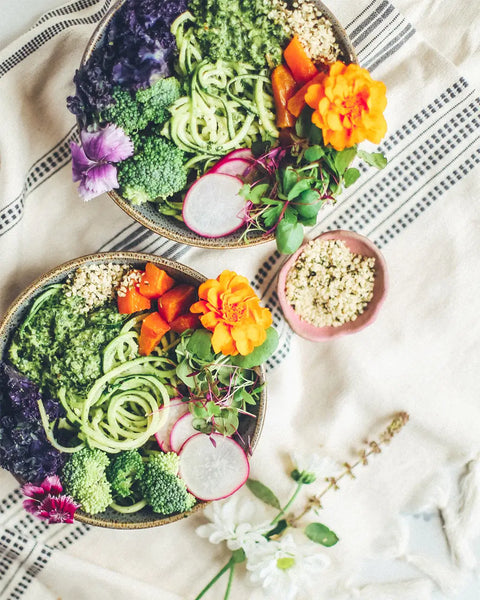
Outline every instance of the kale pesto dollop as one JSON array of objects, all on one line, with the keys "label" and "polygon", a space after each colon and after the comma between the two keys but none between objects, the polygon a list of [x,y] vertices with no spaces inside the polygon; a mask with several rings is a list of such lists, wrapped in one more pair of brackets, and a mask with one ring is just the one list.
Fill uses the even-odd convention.
[{"label": "kale pesto dollop", "polygon": [[85,301],[79,296],[65,296],[63,285],[50,287],[37,298],[24,322],[15,332],[8,353],[9,360],[21,373],[39,386],[41,392],[51,397],[57,397],[58,390],[62,388],[81,395],[102,374],[101,357],[103,349],[119,333],[125,317],[118,313],[115,303],[111,301],[98,308],[85,313],[80,310]]}]

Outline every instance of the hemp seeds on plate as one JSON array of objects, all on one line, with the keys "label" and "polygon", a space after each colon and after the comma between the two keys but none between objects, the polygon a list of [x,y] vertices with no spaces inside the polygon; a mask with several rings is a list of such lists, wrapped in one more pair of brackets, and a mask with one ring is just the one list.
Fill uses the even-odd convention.
[{"label": "hemp seeds on plate", "polygon": [[318,239],[309,242],[288,273],[286,281],[286,298],[300,318],[317,327],[333,326],[337,327],[354,320],[361,314],[373,296],[375,269],[375,258],[352,253],[343,241]]}]

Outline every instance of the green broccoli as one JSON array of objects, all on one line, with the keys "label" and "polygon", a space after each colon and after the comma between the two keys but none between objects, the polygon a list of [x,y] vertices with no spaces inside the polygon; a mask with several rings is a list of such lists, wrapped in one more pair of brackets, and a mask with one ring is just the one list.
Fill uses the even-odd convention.
[{"label": "green broccoli", "polygon": [[129,200],[135,205],[158,199],[166,199],[184,188],[187,182],[187,173],[183,165],[184,159],[184,152],[171,142],[162,136],[150,136],[145,139],[133,156],[118,164],[118,180],[123,196]]},{"label": "green broccoli", "polygon": [[153,511],[166,515],[173,513],[186,511],[192,508],[195,503],[195,497],[189,493],[183,480],[179,478],[176,474],[178,467],[178,456],[175,461],[170,455],[175,453],[167,453],[164,457],[157,455],[152,456],[145,466],[145,471],[141,483],[141,489],[145,500],[152,507]]},{"label": "green broccoli", "polygon": [[144,472],[144,464],[140,453],[136,450],[129,450],[120,453],[112,460],[107,468],[106,473],[107,479],[110,483],[114,495],[124,498],[134,495],[133,485],[140,480]]},{"label": "green broccoli", "polygon": [[159,125],[167,121],[170,115],[168,108],[181,96],[181,88],[180,83],[174,76],[157,80],[152,86],[137,91],[134,95],[127,89],[116,86],[112,93],[114,104],[103,111],[101,115],[101,120],[110,123],[114,123],[123,129],[127,135],[144,129],[151,124]]},{"label": "green broccoli", "polygon": [[111,486],[106,477],[106,470],[110,462],[108,455],[100,450],[85,447],[72,455],[63,468],[61,480],[66,494],[70,495],[81,504],[83,510],[91,515],[104,511],[112,502]]}]

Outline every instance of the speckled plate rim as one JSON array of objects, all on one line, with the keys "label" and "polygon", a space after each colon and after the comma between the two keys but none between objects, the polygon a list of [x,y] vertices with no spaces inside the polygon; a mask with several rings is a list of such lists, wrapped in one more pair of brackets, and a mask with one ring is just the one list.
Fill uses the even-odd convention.
[{"label": "speckled plate rim", "polygon": [[[190,230],[182,223],[182,231],[178,232],[160,224],[138,210],[113,189],[106,194],[131,218],[156,234],[176,242],[195,247],[221,250],[226,249],[246,248],[270,242],[275,239],[275,233],[251,235],[246,238],[238,237],[235,233],[219,238],[206,238],[199,235]],[[358,63],[358,58],[352,43],[344,28],[326,5],[320,0],[313,0],[325,16],[331,23],[337,40],[341,49],[341,56],[346,62]],[[100,40],[106,27],[113,16],[126,0],[117,0],[99,22],[85,48],[80,64],[81,68],[88,59]],[[173,217],[162,216],[168,221],[174,221]],[[244,233],[244,229],[240,228],[240,235]],[[79,122],[76,128],[80,131]]]},{"label": "speckled plate rim", "polygon": [[[26,310],[25,303],[29,303],[41,290],[44,286],[67,277],[69,273],[83,265],[95,263],[99,264],[111,262],[116,263],[143,263],[152,262],[158,266],[191,282],[200,283],[207,279],[204,275],[181,263],[153,254],[123,251],[90,254],[81,256],[63,263],[49,270],[37,278],[18,295],[9,306],[0,321],[0,356],[2,360],[7,345],[6,341],[12,334],[7,332],[13,322],[21,312]],[[191,510],[156,519],[140,521],[124,522],[106,518],[102,519],[94,515],[89,515],[79,510],[75,513],[75,520],[90,525],[112,529],[143,529],[161,526],[186,518],[202,509],[211,502],[199,500]],[[267,397],[266,386],[266,375],[264,366],[254,368],[264,386],[258,404],[258,413],[256,417],[256,425],[248,445],[252,453],[260,438],[264,423]],[[24,482],[17,477],[20,484]]]},{"label": "speckled plate rim", "polygon": [[[368,238],[358,233],[347,230],[331,230],[323,233],[310,240],[306,240],[299,249],[286,260],[279,270],[277,285],[277,294],[283,314],[293,331],[305,339],[316,342],[326,341],[355,333],[364,329],[375,321],[386,297],[389,283],[386,261],[378,247]],[[344,240],[348,248],[348,239],[353,240],[360,243],[369,250],[364,256],[375,256],[380,267],[381,277],[375,279],[374,292],[377,296],[375,302],[367,307],[365,311],[356,319],[362,319],[355,324],[357,320],[338,327],[329,326],[325,327],[316,327],[306,322],[299,317],[286,299],[285,290],[286,279],[288,273],[309,242],[318,239],[339,239]]]}]

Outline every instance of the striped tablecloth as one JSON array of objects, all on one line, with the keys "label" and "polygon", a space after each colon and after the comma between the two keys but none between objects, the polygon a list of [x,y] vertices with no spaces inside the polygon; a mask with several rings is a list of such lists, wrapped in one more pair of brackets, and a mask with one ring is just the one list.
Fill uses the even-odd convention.
[{"label": "striped tablecloth", "polygon": [[[338,533],[342,541],[329,551],[333,565],[325,576],[325,590],[318,589],[318,600],[357,598],[417,600],[460,596],[472,583],[474,561],[468,544],[479,531],[475,497],[469,499],[469,528],[461,538],[449,536],[450,551],[434,556],[417,542],[426,525],[425,514],[436,515],[444,502],[462,522],[462,474],[478,475],[480,415],[479,390],[480,188],[478,164],[480,160],[478,72],[480,13],[468,0],[452,3],[445,0],[398,0],[403,13],[387,0],[329,1],[329,7],[346,27],[362,65],[387,84],[389,132],[380,146],[390,161],[382,172],[362,167],[362,176],[333,207],[325,209],[309,238],[327,229],[351,229],[368,236],[381,247],[388,264],[391,284],[387,301],[376,323],[359,334],[319,345],[295,337],[282,317],[275,291],[276,274],[283,260],[272,243],[243,250],[216,251],[190,248],[159,237],[132,221],[106,196],[85,204],[78,198],[71,179],[69,142],[76,139],[74,119],[65,107],[65,98],[73,92],[72,76],[96,23],[112,4],[111,0],[75,0],[45,14],[34,27],[0,53],[0,262],[1,270],[0,315],[23,288],[43,272],[71,258],[100,251],[131,250],[148,252],[182,261],[213,278],[225,267],[247,275],[272,311],[281,344],[268,364],[268,410],[262,438],[252,460],[252,474],[282,494],[290,488],[284,462],[288,452],[321,449],[338,461],[348,460],[366,436],[378,432],[396,410],[409,411],[411,423],[398,439],[360,475],[325,500],[322,520]],[[9,473],[0,473],[0,598],[10,599],[191,599],[225,561],[221,548],[195,536],[195,527],[205,521],[201,514],[160,529],[121,532],[82,526],[45,526],[22,511],[20,490]],[[240,575],[230,598],[262,598],[263,594]],[[428,532],[445,545],[440,528]],[[218,589],[207,598],[223,598]]]}]

